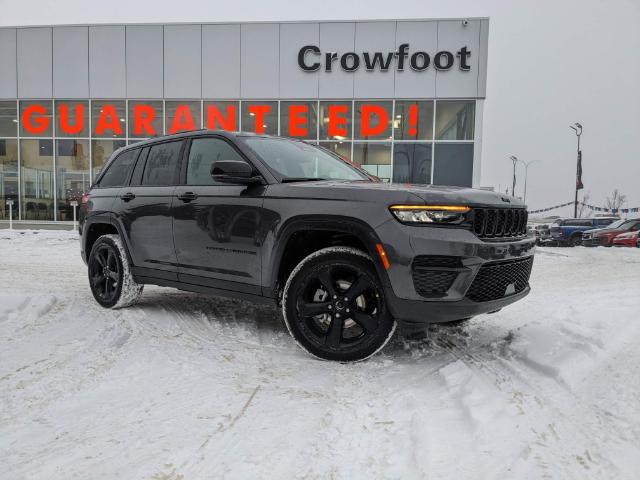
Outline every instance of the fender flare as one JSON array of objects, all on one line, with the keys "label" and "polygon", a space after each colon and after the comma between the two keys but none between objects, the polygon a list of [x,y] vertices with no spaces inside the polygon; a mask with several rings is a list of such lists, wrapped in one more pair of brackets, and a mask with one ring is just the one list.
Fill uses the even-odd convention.
[{"label": "fender flare", "polygon": [[114,227],[123,241],[123,246],[130,265],[134,266],[133,260],[130,253],[129,239],[124,233],[122,225],[115,219],[113,214],[109,212],[93,215],[85,219],[83,227],[82,243],[81,247],[83,255],[83,260],[87,263],[89,252],[86,247],[87,234],[91,228],[92,225],[99,224],[106,224]]},{"label": "fender flare", "polygon": [[319,215],[305,215],[293,217],[287,220],[279,230],[274,239],[275,248],[266,269],[268,280],[265,286],[265,294],[276,297],[278,277],[285,247],[293,234],[301,231],[314,230],[336,231],[353,235],[362,241],[366,248],[366,252],[371,258],[383,286],[390,286],[389,278],[377,252],[376,244],[382,243],[373,228],[365,222],[356,218],[347,216],[323,214]]}]

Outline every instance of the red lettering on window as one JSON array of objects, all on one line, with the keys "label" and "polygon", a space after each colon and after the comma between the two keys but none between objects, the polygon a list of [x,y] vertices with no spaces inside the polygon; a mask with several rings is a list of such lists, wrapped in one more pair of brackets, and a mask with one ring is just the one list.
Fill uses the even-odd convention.
[{"label": "red lettering on window", "polygon": [[308,121],[307,117],[308,111],[308,106],[304,104],[299,105],[289,105],[289,136],[296,137],[304,137],[308,136]]},{"label": "red lettering on window", "polygon": [[70,135],[74,135],[80,133],[84,128],[84,105],[80,103],[75,105],[75,122],[71,125],[69,115],[69,105],[64,103],[59,105],[60,127],[62,131]]},{"label": "red lettering on window", "polygon": [[152,123],[155,118],[155,111],[152,105],[140,104],[138,105],[134,105],[133,111],[134,115],[134,128],[133,130],[135,135],[140,135],[144,136],[145,133],[149,135],[157,135]]},{"label": "red lettering on window", "polygon": [[413,136],[417,136],[418,116],[418,105],[411,105],[409,108],[409,134]]},{"label": "red lettering on window", "polygon": [[[361,137],[376,136],[382,134],[387,127],[388,121],[388,115],[384,107],[377,105],[370,105],[366,104],[361,107],[362,118],[361,123]],[[378,118],[377,125],[373,126],[372,118],[375,114]]]},{"label": "red lettering on window", "polygon": [[264,134],[266,130],[265,115],[270,112],[270,105],[249,105],[249,112],[254,114],[254,132],[257,134]]},{"label": "red lettering on window", "polygon": [[182,131],[195,130],[196,126],[192,115],[190,109],[188,105],[177,105],[175,115],[171,126],[169,130],[169,134],[173,134]]},{"label": "red lettering on window", "polygon": [[49,126],[50,119],[46,116],[47,110],[43,105],[35,104],[36,105],[31,105],[24,109],[22,116],[22,123],[26,131],[32,134],[44,133]]},{"label": "red lettering on window", "polygon": [[106,104],[102,106],[95,130],[96,135],[103,135],[107,129],[108,130],[112,131],[114,135],[122,135],[122,125],[118,117],[116,107],[113,105]]},{"label": "red lettering on window", "polygon": [[226,118],[216,105],[209,105],[207,108],[207,128],[212,129],[219,129],[227,131],[236,131],[237,127],[236,118],[237,118],[236,107],[235,105],[226,105]]},{"label": "red lettering on window", "polygon": [[346,126],[348,121],[347,116],[349,107],[345,105],[329,105],[328,112],[328,116],[329,120],[328,125],[328,133],[330,137],[340,136],[347,137],[348,133]]}]

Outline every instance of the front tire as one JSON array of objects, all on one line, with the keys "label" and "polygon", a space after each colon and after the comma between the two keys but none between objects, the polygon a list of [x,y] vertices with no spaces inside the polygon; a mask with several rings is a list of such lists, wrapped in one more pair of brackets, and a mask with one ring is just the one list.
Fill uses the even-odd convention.
[{"label": "front tire", "polygon": [[310,354],[321,359],[345,362],[361,361],[375,354],[387,344],[395,331],[396,323],[387,308],[382,287],[370,258],[362,251],[348,247],[329,247],[313,253],[301,261],[291,274],[285,286],[282,305],[284,319],[290,333],[299,345]]},{"label": "front tire", "polygon": [[122,308],[135,304],[141,296],[144,286],[135,282],[132,275],[128,259],[121,238],[117,235],[112,234],[102,236],[97,239],[92,247],[88,261],[88,275],[90,287],[95,300],[102,306],[106,308]]}]

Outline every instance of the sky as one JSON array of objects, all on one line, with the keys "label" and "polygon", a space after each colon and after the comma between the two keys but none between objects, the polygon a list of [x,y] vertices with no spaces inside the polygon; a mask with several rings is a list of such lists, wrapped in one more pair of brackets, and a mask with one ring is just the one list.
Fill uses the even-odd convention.
[{"label": "sky", "polygon": [[[208,0],[183,0],[179,2],[164,0],[111,1],[63,0],[32,2],[0,0],[0,26],[71,24],[255,21],[396,19],[490,17],[487,94],[484,110],[481,185],[505,189],[511,185],[512,164],[508,156],[515,155],[527,162],[535,161],[528,169],[527,202],[532,210],[573,201],[576,163],[576,137],[569,125],[579,121],[584,127],[582,138],[584,192],[590,195],[589,204],[602,206],[615,187],[628,197],[625,207],[640,207],[640,156],[636,142],[640,137],[640,0],[450,0],[338,1],[276,0],[220,2]],[[519,165],[516,195],[523,196],[524,167]],[[571,209],[566,208],[551,213],[568,216]]]}]

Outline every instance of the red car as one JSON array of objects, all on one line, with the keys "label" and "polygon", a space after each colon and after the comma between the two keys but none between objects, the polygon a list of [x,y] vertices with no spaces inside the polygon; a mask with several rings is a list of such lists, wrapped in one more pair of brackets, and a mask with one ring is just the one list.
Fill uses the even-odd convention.
[{"label": "red car", "polygon": [[613,246],[619,246],[636,247],[640,248],[640,229],[635,231],[631,231],[617,235],[613,240]]},{"label": "red car", "polygon": [[615,222],[608,227],[594,231],[593,234],[593,239],[597,245],[607,246],[608,247],[612,246],[615,238],[621,234],[629,232],[636,232],[640,230],[640,219],[629,219],[631,220],[626,220],[621,223]]}]

